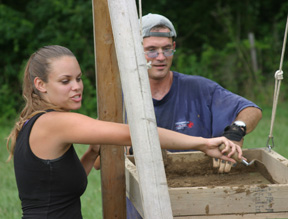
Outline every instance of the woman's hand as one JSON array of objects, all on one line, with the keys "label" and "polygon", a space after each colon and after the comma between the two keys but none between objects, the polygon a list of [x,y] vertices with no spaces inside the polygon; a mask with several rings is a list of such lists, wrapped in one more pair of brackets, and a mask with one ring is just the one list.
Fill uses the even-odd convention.
[{"label": "woman's hand", "polygon": [[100,145],[90,145],[90,149],[96,154],[97,154],[98,157],[100,154]]},{"label": "woman's hand", "polygon": [[[242,157],[242,150],[240,146],[236,144],[224,137],[217,137],[219,138],[215,138],[207,139],[208,142],[207,145],[202,151],[208,155],[209,156],[227,161],[229,161],[233,163],[236,163],[236,161],[230,157],[235,153],[238,154],[237,157],[239,159],[246,159]],[[221,151],[220,152],[219,146],[222,144],[226,145],[225,146],[225,148]]]},{"label": "woman's hand", "polygon": [[85,170],[87,175],[89,174],[97,158],[100,154],[100,145],[90,145],[88,149],[84,154],[81,159],[81,162]]}]

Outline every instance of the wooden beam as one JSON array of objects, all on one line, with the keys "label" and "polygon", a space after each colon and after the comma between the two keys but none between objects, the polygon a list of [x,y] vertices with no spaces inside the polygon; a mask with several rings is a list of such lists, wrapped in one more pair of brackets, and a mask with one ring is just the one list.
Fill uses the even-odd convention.
[{"label": "wooden beam", "polygon": [[[95,45],[95,57],[96,68],[98,117],[102,120],[123,123],[122,106],[122,94],[118,68],[110,19],[107,0],[92,0],[93,8],[94,39]],[[124,151],[123,147],[115,146],[109,146],[101,147],[101,175],[102,195],[103,217],[108,219],[113,218],[126,218],[126,206],[125,183],[125,174]]]},{"label": "wooden beam", "polygon": [[144,217],[151,219],[155,218],[160,219],[164,219],[173,218],[172,213],[166,177],[163,162],[152,100],[146,62],[140,34],[140,29],[138,20],[136,4],[134,0],[108,0],[111,21],[117,57],[125,103],[130,129],[137,170],[139,175],[141,200],[143,204]]}]

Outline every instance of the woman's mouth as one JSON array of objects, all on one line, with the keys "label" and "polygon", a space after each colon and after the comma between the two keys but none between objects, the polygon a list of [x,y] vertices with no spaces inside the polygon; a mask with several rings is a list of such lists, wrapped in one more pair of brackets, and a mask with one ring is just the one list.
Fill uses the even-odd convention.
[{"label": "woman's mouth", "polygon": [[76,102],[80,102],[82,99],[82,97],[79,93],[78,95],[74,95],[72,98],[72,100]]}]

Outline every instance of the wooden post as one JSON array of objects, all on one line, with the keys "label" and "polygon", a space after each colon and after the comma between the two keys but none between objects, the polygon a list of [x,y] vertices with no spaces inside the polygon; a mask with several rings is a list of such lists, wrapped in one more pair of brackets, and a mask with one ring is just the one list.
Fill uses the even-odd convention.
[{"label": "wooden post", "polygon": [[163,162],[157,129],[150,88],[146,63],[139,26],[136,5],[134,0],[108,0],[111,21],[117,57],[125,103],[130,129],[136,165],[139,177],[140,186],[140,190],[145,218],[154,219],[164,219],[173,218],[168,190],[167,182]]},{"label": "wooden post", "polygon": [[[95,43],[95,54],[97,90],[98,118],[103,120],[123,123],[122,106],[122,94],[116,55],[109,13],[107,0],[93,0],[94,39]],[[103,218],[115,218],[126,219],[125,169],[125,160],[123,147],[115,146],[106,146],[101,148],[101,169]]]}]

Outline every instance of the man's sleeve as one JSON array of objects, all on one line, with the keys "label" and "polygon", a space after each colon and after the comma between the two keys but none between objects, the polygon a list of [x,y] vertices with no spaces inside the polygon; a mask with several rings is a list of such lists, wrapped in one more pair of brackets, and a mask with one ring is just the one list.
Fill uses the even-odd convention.
[{"label": "man's sleeve", "polygon": [[217,85],[212,96],[211,104],[212,122],[212,135],[213,137],[222,136],[225,127],[233,122],[237,116],[239,112],[248,107],[255,107],[259,108],[257,105],[250,101],[225,89],[219,85],[217,83]]}]

